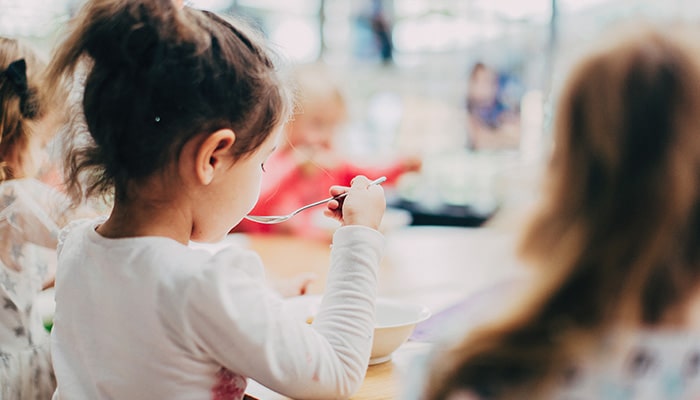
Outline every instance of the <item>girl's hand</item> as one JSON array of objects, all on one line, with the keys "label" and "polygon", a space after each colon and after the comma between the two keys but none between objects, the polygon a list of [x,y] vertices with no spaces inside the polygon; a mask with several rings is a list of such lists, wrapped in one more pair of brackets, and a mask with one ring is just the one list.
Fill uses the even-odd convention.
[{"label": "girl's hand", "polygon": [[347,196],[339,200],[333,200],[328,203],[324,214],[341,222],[342,226],[353,225],[361,225],[369,227],[373,229],[378,229],[382,219],[386,206],[386,202],[383,189],[380,185],[375,185],[369,186],[370,180],[363,176],[359,175],[352,180],[350,188],[342,186],[333,186],[330,190],[330,195],[335,196],[348,192]]}]

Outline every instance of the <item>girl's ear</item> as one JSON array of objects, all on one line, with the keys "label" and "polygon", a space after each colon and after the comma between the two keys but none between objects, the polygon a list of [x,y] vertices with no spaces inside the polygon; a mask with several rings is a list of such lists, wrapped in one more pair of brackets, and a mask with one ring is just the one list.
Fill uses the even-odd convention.
[{"label": "girl's ear", "polygon": [[202,141],[196,153],[195,164],[197,181],[204,185],[208,185],[213,179],[216,170],[224,165],[223,160],[231,157],[230,151],[235,141],[235,133],[230,129],[220,129],[210,135]]}]

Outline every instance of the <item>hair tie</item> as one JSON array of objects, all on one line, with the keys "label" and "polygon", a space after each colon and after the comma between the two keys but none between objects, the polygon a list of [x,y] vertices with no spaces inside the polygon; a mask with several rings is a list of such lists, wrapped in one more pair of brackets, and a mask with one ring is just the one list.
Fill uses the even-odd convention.
[{"label": "hair tie", "polygon": [[25,59],[19,59],[9,64],[7,68],[3,73],[14,86],[18,94],[22,97],[26,96],[28,90],[28,86],[26,72],[26,64]]},{"label": "hair tie", "polygon": [[24,117],[33,118],[37,116],[38,112],[38,105],[35,97],[29,89],[26,72],[26,63],[25,59],[19,59],[9,64],[7,69],[0,74],[6,76],[8,80],[15,88],[16,93],[20,96],[20,111]]}]

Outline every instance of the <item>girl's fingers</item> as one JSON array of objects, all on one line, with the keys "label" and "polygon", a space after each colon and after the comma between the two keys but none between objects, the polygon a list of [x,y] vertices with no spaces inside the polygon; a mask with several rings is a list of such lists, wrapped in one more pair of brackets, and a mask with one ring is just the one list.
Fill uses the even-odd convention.
[{"label": "girl's fingers", "polygon": [[329,209],[334,210],[338,209],[340,206],[340,202],[337,200],[331,200],[327,205]]},{"label": "girl's fingers", "polygon": [[330,188],[330,192],[331,196],[336,196],[345,193],[349,188],[345,186],[333,186]]},{"label": "girl's fingers", "polygon": [[327,217],[338,220],[341,220],[342,216],[341,210],[340,207],[336,209],[330,209],[328,208],[324,210],[324,215]]},{"label": "girl's fingers", "polygon": [[352,187],[366,188],[369,185],[370,181],[368,178],[362,175],[359,175],[352,179],[351,184]]}]

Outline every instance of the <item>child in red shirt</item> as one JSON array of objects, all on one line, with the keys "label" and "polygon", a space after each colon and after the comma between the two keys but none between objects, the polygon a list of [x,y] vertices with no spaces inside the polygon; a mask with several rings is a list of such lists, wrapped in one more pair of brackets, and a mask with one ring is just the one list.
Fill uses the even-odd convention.
[{"label": "child in red shirt", "polygon": [[[334,81],[326,68],[317,64],[298,66],[293,75],[298,91],[300,109],[286,127],[285,134],[278,148],[265,163],[260,198],[250,215],[284,215],[304,205],[329,197],[328,189],[334,185],[348,185],[353,177],[363,174],[373,180],[383,175],[387,177],[387,185],[391,185],[402,173],[420,170],[421,160],[414,157],[404,157],[371,167],[358,165],[347,159],[335,149],[334,142],[337,133],[346,118],[346,104],[338,84]],[[325,240],[330,238],[332,232],[320,221],[322,208],[303,212],[283,223],[271,225],[260,224],[245,220],[236,227],[236,231],[255,233],[279,233],[300,235],[306,237]]]}]

